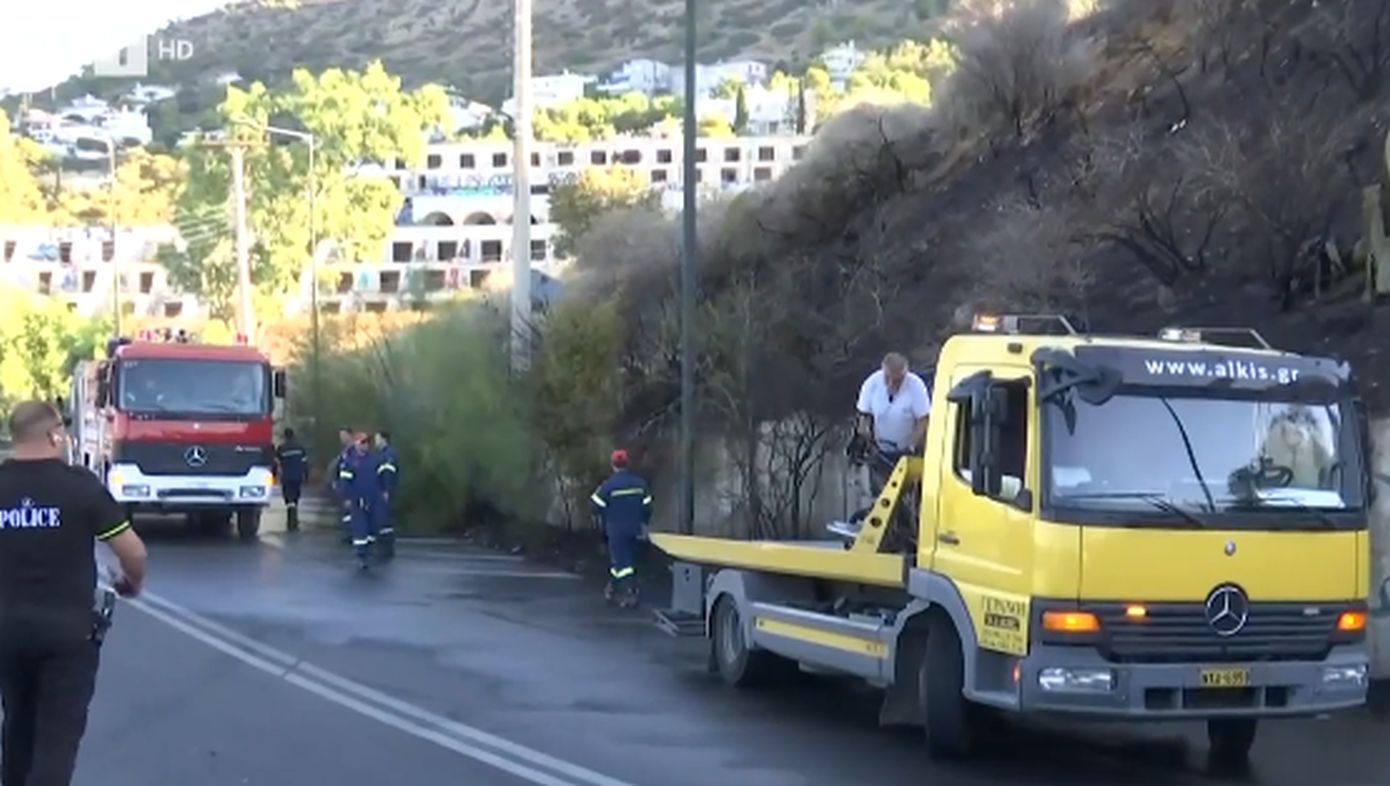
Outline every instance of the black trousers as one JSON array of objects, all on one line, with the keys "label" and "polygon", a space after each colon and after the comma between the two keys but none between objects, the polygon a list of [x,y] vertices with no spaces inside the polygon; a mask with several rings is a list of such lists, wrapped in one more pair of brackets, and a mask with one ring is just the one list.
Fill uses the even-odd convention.
[{"label": "black trousers", "polygon": [[4,786],[70,786],[79,746],[86,729],[89,705],[93,696],[99,661],[99,646],[91,641],[83,625],[63,625],[61,630],[49,625],[0,624],[0,696],[3,700],[3,727],[0,733],[0,783]]}]

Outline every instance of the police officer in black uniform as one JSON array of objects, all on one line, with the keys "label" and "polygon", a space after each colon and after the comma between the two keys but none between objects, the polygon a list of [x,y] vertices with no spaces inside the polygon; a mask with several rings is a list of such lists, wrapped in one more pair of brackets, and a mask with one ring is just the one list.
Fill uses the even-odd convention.
[{"label": "police officer in black uniform", "polygon": [[13,458],[0,465],[0,697],[3,701],[3,728],[0,744],[0,783],[4,786],[69,786],[95,685],[103,620],[94,610],[97,576],[94,541],[103,541],[116,553],[123,575],[113,582],[117,592],[130,598],[140,592],[146,573],[146,551],[121,508],[93,474],[65,463],[67,437],[60,413],[44,402],[30,401],[16,405],[7,423],[14,445]]},{"label": "police officer in black uniform", "polygon": [[276,462],[281,483],[283,498],[286,506],[287,526],[288,531],[297,531],[299,527],[298,508],[307,468],[307,450],[298,440],[293,428],[285,428],[283,432],[283,441],[276,449]]}]

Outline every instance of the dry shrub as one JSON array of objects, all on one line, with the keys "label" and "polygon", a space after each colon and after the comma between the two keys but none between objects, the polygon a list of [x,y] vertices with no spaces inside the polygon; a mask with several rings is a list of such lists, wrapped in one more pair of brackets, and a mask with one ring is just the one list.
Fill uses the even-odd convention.
[{"label": "dry shrub", "polygon": [[1061,107],[1076,99],[1095,69],[1096,53],[1092,42],[1072,30],[1069,3],[1064,0],[964,0],[948,28],[960,55],[957,69],[947,81],[938,105],[938,123],[960,142],[973,133],[995,134],[1009,129],[1019,138],[1051,119]]},{"label": "dry shrub", "polygon": [[1084,250],[1077,236],[1075,212],[1065,205],[1042,206],[1023,199],[1008,198],[992,206],[988,222],[977,237],[971,252],[979,260],[978,281],[1000,301],[994,305],[1034,311],[1057,312],[1084,309],[1086,293],[1094,278],[1083,260]]}]

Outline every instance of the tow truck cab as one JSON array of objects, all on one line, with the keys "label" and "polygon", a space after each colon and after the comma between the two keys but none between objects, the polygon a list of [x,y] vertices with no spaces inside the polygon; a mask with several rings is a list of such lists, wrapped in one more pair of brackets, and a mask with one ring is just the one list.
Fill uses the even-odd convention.
[{"label": "tow truck cab", "polygon": [[[1370,583],[1366,422],[1346,364],[1275,351],[1250,330],[1255,347],[1219,345],[1213,331],[1173,330],[1156,339],[1079,336],[1064,319],[1048,319],[1064,330],[1022,333],[1023,318],[977,319],[975,334],[952,336],[940,351],[923,456],[902,460],[860,531],[838,543],[745,543],[658,534],[652,541],[679,560],[721,567],[701,592],[713,661],[729,681],[739,683],[779,660],[859,675],[886,688],[884,721],[925,724],[933,751],[959,755],[979,743],[979,708],[1112,719],[1208,719],[1213,750],[1244,755],[1260,718],[1316,714],[1361,705],[1367,692],[1366,602]],[[895,527],[897,510],[918,497],[916,526]]]},{"label": "tow truck cab", "polygon": [[249,539],[257,535],[262,510],[271,501],[276,481],[273,472],[273,426],[276,401],[285,397],[284,372],[273,370],[264,354],[244,345],[206,345],[186,341],[166,342],[117,340],[109,346],[106,360],[86,362],[75,376],[73,398],[82,409],[77,443],[83,464],[103,478],[112,496],[132,512],[187,513],[190,521],[206,526],[221,526],[234,516],[239,534]]}]

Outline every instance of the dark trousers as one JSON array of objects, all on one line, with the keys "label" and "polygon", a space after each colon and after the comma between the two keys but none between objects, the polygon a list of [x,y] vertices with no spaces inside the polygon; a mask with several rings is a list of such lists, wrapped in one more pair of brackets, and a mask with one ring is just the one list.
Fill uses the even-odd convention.
[{"label": "dark trousers", "polygon": [[610,584],[614,590],[630,591],[635,588],[635,561],[638,542],[638,530],[630,527],[610,527],[607,531],[607,542],[610,560]]},{"label": "dark trousers", "polygon": [[298,522],[298,507],[302,491],[302,479],[283,479],[282,484],[282,495],[286,506],[287,524],[292,529],[297,528]]},{"label": "dark trousers", "polygon": [[0,625],[0,697],[3,701],[2,747],[0,751],[0,783],[4,786],[70,786],[80,742],[86,730],[88,708],[94,692],[99,660],[99,647],[80,632],[80,625],[69,631],[45,631],[34,626]]}]

